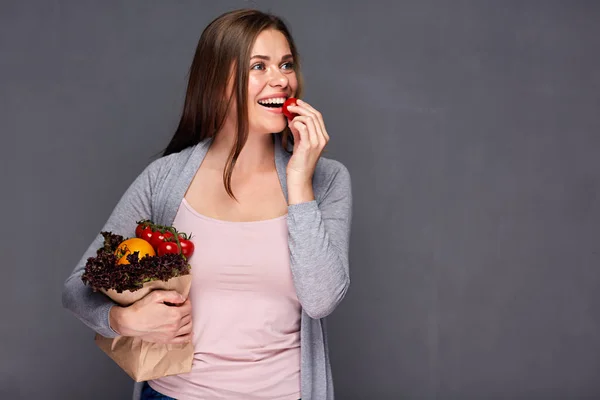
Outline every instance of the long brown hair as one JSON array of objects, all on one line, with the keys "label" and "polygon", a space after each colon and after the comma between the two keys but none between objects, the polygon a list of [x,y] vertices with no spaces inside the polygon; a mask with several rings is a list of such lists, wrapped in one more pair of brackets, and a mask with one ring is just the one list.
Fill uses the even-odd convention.
[{"label": "long brown hair", "polygon": [[[281,18],[274,15],[251,9],[242,9],[226,13],[218,17],[207,26],[200,37],[189,73],[189,78],[183,110],[177,130],[163,153],[163,156],[183,150],[217,134],[225,122],[231,103],[235,101],[237,112],[237,133],[233,148],[228,158],[223,175],[224,186],[229,196],[235,199],[231,187],[231,178],[234,166],[247,139],[249,127],[248,114],[248,83],[250,52],[258,35],[264,30],[273,29],[282,33],[287,39],[294,61],[294,68],[299,82],[295,97],[300,97],[302,92],[302,81],[299,66],[299,57],[295,44],[288,28]],[[282,133],[282,144],[287,151],[287,142],[293,139],[288,127]],[[233,80],[233,95],[228,99],[227,90],[230,76]]]}]

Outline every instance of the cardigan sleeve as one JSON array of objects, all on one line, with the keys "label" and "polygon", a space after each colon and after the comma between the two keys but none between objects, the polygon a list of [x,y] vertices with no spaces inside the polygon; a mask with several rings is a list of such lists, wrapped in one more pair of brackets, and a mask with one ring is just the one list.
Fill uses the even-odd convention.
[{"label": "cardigan sleeve", "polygon": [[312,318],[317,319],[326,317],[334,310],[344,297],[350,284],[349,267],[349,247],[352,213],[352,195],[350,175],[346,167],[335,161],[336,169],[327,183],[322,199],[288,206],[288,219],[289,243],[292,273],[298,298],[304,311]]},{"label": "cardigan sleeve", "polygon": [[[88,258],[96,255],[96,250],[103,245],[103,236],[99,233],[84,253],[82,257],[64,283],[62,294],[62,305],[69,310],[86,325],[103,336],[113,338],[118,335],[109,325],[109,311],[116,304],[102,293],[93,291],[89,286],[85,285],[81,279]],[[137,177],[122,196],[103,227],[102,231],[109,231],[125,237],[134,237],[137,221],[144,219],[150,219],[152,212],[152,189],[154,177],[153,171],[155,163],[152,163]]]}]

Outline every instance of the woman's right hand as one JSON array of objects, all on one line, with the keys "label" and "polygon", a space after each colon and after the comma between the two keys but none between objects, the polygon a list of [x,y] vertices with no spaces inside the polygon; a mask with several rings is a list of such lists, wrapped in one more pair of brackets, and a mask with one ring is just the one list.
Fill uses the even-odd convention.
[{"label": "woman's right hand", "polygon": [[192,337],[192,327],[191,306],[190,299],[185,300],[177,291],[155,290],[128,307],[113,306],[110,311],[110,325],[120,336],[138,337],[145,341],[154,343],[169,344],[188,343]]}]

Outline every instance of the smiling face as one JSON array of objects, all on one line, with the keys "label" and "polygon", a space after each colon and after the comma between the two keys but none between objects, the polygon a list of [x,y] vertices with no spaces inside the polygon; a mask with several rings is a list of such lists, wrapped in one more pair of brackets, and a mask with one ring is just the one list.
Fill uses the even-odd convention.
[{"label": "smiling face", "polygon": [[259,34],[252,48],[250,55],[248,82],[248,102],[249,134],[263,134],[280,132],[286,127],[287,123],[282,111],[282,105],[287,98],[294,96],[298,88],[298,81],[291,50],[286,38],[279,30],[269,29]]},{"label": "smiling face", "polygon": [[[291,134],[279,105],[288,96],[302,97],[303,82],[295,43],[284,21],[276,15],[252,9],[241,9],[225,13],[214,20],[205,28],[198,42],[190,70],[184,105],[177,130],[163,155],[175,153],[210,138],[232,147],[223,175],[224,186],[230,197],[234,198],[231,183],[232,171],[243,148],[247,143],[248,135],[281,133],[282,145],[287,148],[287,141]],[[267,142],[265,138],[255,138],[252,145],[259,146]]]}]

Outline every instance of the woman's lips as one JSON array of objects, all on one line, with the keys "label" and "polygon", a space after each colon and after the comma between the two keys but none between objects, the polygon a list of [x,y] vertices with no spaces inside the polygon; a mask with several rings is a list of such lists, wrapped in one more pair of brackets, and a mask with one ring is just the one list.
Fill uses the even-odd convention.
[{"label": "woman's lips", "polygon": [[259,106],[265,110],[276,114],[282,114],[283,110],[282,106],[278,107],[268,107],[264,106],[259,103]]}]

